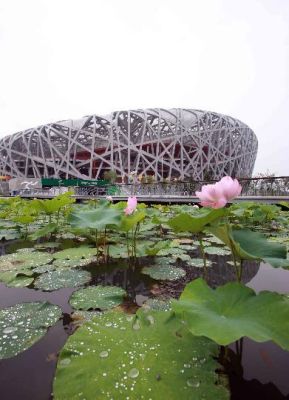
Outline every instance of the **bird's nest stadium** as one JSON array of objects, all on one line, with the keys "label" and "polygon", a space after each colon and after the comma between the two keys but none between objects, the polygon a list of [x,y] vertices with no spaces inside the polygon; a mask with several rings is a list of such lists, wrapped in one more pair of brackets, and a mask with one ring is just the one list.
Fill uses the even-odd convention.
[{"label": "bird's nest stadium", "polygon": [[120,181],[126,182],[132,173],[153,176],[156,181],[177,179],[185,180],[189,178],[195,180],[218,179],[225,175],[236,177],[251,177],[257,152],[258,142],[255,134],[247,125],[232,117],[212,112],[188,109],[138,109],[140,110],[117,111],[105,116],[92,115],[76,120],[68,120],[51,123],[16,133],[2,138],[0,142],[0,174],[13,177],[36,178],[50,177],[59,178],[101,179],[106,171],[115,171]]}]

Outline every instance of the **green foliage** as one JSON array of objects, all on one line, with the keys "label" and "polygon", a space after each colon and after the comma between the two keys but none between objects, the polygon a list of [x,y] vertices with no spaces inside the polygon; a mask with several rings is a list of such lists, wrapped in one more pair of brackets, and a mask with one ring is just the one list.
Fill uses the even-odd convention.
[{"label": "green foliage", "polygon": [[150,246],[145,249],[145,253],[150,256],[155,256],[162,250],[169,248],[171,244],[171,241],[169,240],[165,240],[163,241],[159,241],[156,243]]},{"label": "green foliage", "polygon": [[107,227],[112,225],[115,226],[119,226],[121,219],[121,211],[111,207],[106,203],[99,206],[94,209],[81,209],[73,211],[70,215],[69,219],[71,226],[76,228],[98,230],[103,230]]},{"label": "green foliage", "polygon": [[275,267],[288,265],[289,261],[285,261],[287,254],[286,246],[282,244],[270,242],[260,233],[251,231],[247,229],[239,229],[241,230],[234,229],[227,225],[220,225],[218,226],[211,227],[207,229],[220,239],[229,247],[236,258],[242,260],[248,260],[259,259],[269,263]]},{"label": "green foliage", "polygon": [[0,359],[3,359],[13,357],[29,348],[43,336],[44,336],[48,327],[56,323],[62,313],[60,308],[47,302],[33,302],[29,303],[17,304],[14,306],[0,310]]},{"label": "green foliage", "polygon": [[61,288],[72,287],[76,287],[81,286],[90,281],[91,277],[90,273],[87,271],[83,271],[72,269],[62,269],[55,271],[50,271],[42,274],[35,280],[34,287],[47,291],[57,290]]},{"label": "green foliage", "polygon": [[206,226],[222,217],[226,214],[226,209],[202,209],[197,215],[193,215],[185,213],[177,215],[177,216],[169,220],[168,221],[168,225],[176,232],[190,232],[195,233],[202,232]]},{"label": "green foliage", "polygon": [[133,213],[133,214],[125,216],[124,214],[121,221],[121,223],[118,229],[121,231],[128,232],[134,228],[135,228],[137,224],[138,224],[144,220],[146,216],[146,212],[143,210],[138,210]]},{"label": "green foliage", "polygon": [[28,269],[21,269],[19,270],[0,272],[0,281],[6,284],[6,286],[11,287],[22,287],[29,286],[33,281],[35,279],[30,277],[33,275],[33,271],[32,271]]},{"label": "green foliage", "polygon": [[79,392],[86,400],[106,398],[140,400],[143,396],[154,399],[184,400],[189,399],[199,400],[204,398],[218,400],[224,400],[229,398],[228,392],[223,386],[216,384],[217,376],[215,371],[219,364],[212,358],[217,355],[217,347],[208,339],[194,337],[187,331],[180,327],[175,318],[171,317],[169,312],[145,313],[138,313],[137,317],[121,313],[111,312],[99,316],[79,327],[75,334],[70,336],[59,358],[53,390],[54,400],[70,400],[78,397]]},{"label": "green foliage", "polygon": [[209,287],[203,279],[196,279],[186,286],[181,296],[179,301],[172,301],[172,307],[178,317],[185,322],[193,335],[207,337],[213,340],[220,345],[227,345],[245,336],[250,338],[258,342],[263,342],[272,340],[284,349],[289,350],[289,297],[268,291],[260,292],[257,296],[253,290],[237,282],[229,283],[214,290]]},{"label": "green foliage", "polygon": [[0,257],[0,271],[12,271],[17,270],[26,269],[39,266],[48,263],[52,260],[52,256],[49,253],[33,251],[34,249],[30,250],[32,251],[18,252],[6,255]]},{"label": "green foliage", "polygon": [[71,306],[76,309],[88,310],[91,309],[97,309],[106,310],[117,306],[122,303],[124,297],[126,293],[124,289],[114,286],[91,286],[77,291],[72,294],[70,301]]},{"label": "green foliage", "polygon": [[72,193],[74,192],[67,192],[63,194],[61,194],[50,200],[35,199],[31,201],[30,206],[37,211],[45,213],[47,215],[52,215],[57,213],[62,209],[68,206],[69,206],[75,202],[75,199],[71,198]]},{"label": "green foliage", "polygon": [[47,224],[41,228],[29,235],[29,238],[32,240],[36,240],[39,238],[44,237],[57,231],[57,224],[52,222]]},{"label": "green foliage", "polygon": [[145,267],[142,269],[142,273],[148,275],[152,278],[156,280],[168,280],[170,281],[177,280],[185,276],[186,272],[181,268],[169,265],[155,265],[151,267]]},{"label": "green foliage", "polygon": [[66,260],[64,259],[73,260],[78,260],[84,258],[90,258],[94,256],[97,252],[98,251],[94,248],[86,246],[79,246],[81,247],[76,247],[70,248],[60,251],[57,252],[53,254],[53,258],[55,259]]}]

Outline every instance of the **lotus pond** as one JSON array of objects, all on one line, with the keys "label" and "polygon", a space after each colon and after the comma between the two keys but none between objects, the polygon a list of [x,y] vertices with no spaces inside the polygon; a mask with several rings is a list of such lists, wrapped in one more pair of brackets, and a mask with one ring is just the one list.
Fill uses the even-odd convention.
[{"label": "lotus pond", "polygon": [[198,208],[192,205],[154,206],[138,204],[136,212],[125,216],[126,201],[113,204],[105,200],[76,204],[69,193],[50,200],[24,200],[18,197],[0,200],[0,377],[1,399],[58,400],[131,399],[287,399],[289,392],[289,258],[289,208],[287,203],[276,205],[242,203],[219,209]]}]

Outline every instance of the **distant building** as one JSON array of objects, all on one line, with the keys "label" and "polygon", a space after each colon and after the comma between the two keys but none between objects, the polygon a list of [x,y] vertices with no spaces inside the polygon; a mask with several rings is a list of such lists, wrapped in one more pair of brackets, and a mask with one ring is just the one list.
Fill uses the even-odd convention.
[{"label": "distant building", "polygon": [[29,177],[38,178],[43,177],[97,179],[103,177],[105,171],[115,171],[119,180],[128,181],[132,173],[144,176],[152,176],[158,181],[177,178],[184,180],[190,178],[195,180],[218,179],[225,175],[237,177],[251,177],[257,153],[258,142],[255,134],[249,127],[237,119],[213,112],[187,109],[145,109],[114,112],[105,116],[91,115],[78,120],[67,120],[48,124],[13,134],[0,140],[0,174],[15,177]]}]

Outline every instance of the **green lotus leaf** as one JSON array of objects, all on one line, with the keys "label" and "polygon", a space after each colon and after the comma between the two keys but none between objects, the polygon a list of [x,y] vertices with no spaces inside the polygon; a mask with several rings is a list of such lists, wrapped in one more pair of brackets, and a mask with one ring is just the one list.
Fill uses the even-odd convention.
[{"label": "green lotus leaf", "polygon": [[195,246],[188,244],[179,244],[179,246],[178,247],[183,250],[192,251],[193,251],[197,248]]},{"label": "green lotus leaf", "polygon": [[169,240],[165,240],[163,241],[159,241],[156,243],[154,243],[145,249],[145,251],[146,255],[153,256],[157,255],[160,251],[169,247],[171,243],[171,241]]},{"label": "green lotus leaf", "polygon": [[230,249],[222,247],[208,246],[209,247],[205,247],[204,250],[206,254],[217,255],[230,255],[231,253]]},{"label": "green lotus leaf", "polygon": [[104,204],[94,209],[82,209],[73,211],[70,215],[69,220],[72,226],[76,228],[87,229],[103,230],[109,225],[119,225],[121,220],[121,215],[122,215],[121,211],[108,206]]},{"label": "green lotus leaf", "polygon": [[70,248],[60,251],[57,252],[53,254],[53,258],[57,259],[66,260],[64,259],[73,260],[85,258],[90,258],[97,254],[97,249],[86,246],[79,246],[81,247],[76,247]]},{"label": "green lotus leaf", "polygon": [[73,335],[69,337],[59,357],[53,389],[54,400],[65,400],[78,399],[81,392],[81,398],[88,400],[102,399],[106,398],[124,400],[128,398],[132,400],[139,400],[143,398],[179,400],[196,400],[205,399],[224,400],[229,399],[229,393],[223,386],[216,384],[218,364],[214,358],[218,352],[217,345],[205,338],[193,337],[189,332],[181,328],[176,319],[170,316],[169,312],[159,312],[139,313],[138,317],[116,312],[109,312],[98,316],[91,321],[81,325]]},{"label": "green lotus leaf", "polygon": [[273,267],[287,267],[289,263],[287,260],[286,262],[287,252],[285,245],[268,241],[264,235],[258,232],[251,231],[247,229],[233,229],[227,225],[210,227],[208,230],[220,239],[230,248],[237,258],[244,260],[260,259],[271,264]]},{"label": "green lotus leaf", "polygon": [[37,239],[42,237],[47,236],[52,233],[56,232],[58,227],[56,223],[51,223],[47,224],[43,227],[35,231],[31,234],[29,236],[30,239],[33,240],[37,240]]},{"label": "green lotus leaf", "polygon": [[91,257],[87,258],[83,258],[63,259],[58,259],[54,260],[53,264],[54,268],[73,268],[78,267],[85,266],[97,261],[96,257]]},{"label": "green lotus leaf", "polygon": [[19,275],[17,276],[6,284],[7,287],[26,287],[33,283],[34,279],[34,278],[29,277],[21,275]]},{"label": "green lotus leaf", "polygon": [[20,233],[18,231],[11,229],[4,230],[6,229],[0,231],[0,240],[4,239],[8,241],[8,240],[12,240],[17,239],[20,237]]},{"label": "green lotus leaf", "polygon": [[181,248],[177,247],[169,247],[171,248],[166,248],[159,250],[158,254],[159,256],[176,255],[180,255],[185,253],[185,250]]},{"label": "green lotus leaf", "polygon": [[118,244],[109,245],[109,256],[112,258],[126,258],[128,255],[127,245],[125,244],[120,243]]},{"label": "green lotus leaf", "polygon": [[216,220],[219,219],[225,215],[227,211],[221,208],[219,209],[201,209],[198,215],[193,215],[186,213],[182,213],[173,218],[168,221],[168,225],[176,232],[188,232],[197,233],[203,231],[206,226]]},{"label": "green lotus leaf", "polygon": [[171,257],[168,257],[158,256],[154,258],[154,265],[168,265],[173,264],[175,263],[175,259]]},{"label": "green lotus leaf", "polygon": [[38,211],[41,211],[48,215],[52,215],[55,213],[59,212],[62,208],[71,204],[75,202],[75,199],[71,198],[72,193],[74,192],[67,192],[57,196],[50,200],[50,199],[45,200],[41,199],[35,199],[30,202],[30,207]]},{"label": "green lotus leaf", "polygon": [[181,268],[176,267],[171,265],[155,265],[151,267],[145,267],[142,269],[142,273],[148,275],[152,278],[156,280],[167,280],[171,281],[180,279],[186,275],[186,272]]},{"label": "green lotus leaf", "polygon": [[44,336],[48,327],[56,323],[62,313],[60,308],[47,302],[33,302],[29,303],[17,304],[14,306],[0,310],[0,359],[13,357],[29,348],[43,336]]},{"label": "green lotus leaf", "polygon": [[181,254],[172,254],[172,258],[175,260],[180,260],[186,262],[190,262],[191,260],[191,256],[189,254],[185,254],[183,253]]},{"label": "green lotus leaf", "polygon": [[[204,266],[204,260],[201,258],[191,258],[191,260],[189,261],[187,261],[186,265],[193,267],[199,268],[203,268]],[[212,265],[212,261],[206,259],[206,267],[211,267]]]},{"label": "green lotus leaf", "polygon": [[120,226],[117,228],[121,231],[128,232],[134,228],[136,227],[136,225],[144,220],[146,216],[146,212],[143,210],[140,210],[136,211],[131,215],[124,216],[122,217]]},{"label": "green lotus leaf", "polygon": [[5,283],[7,287],[23,287],[28,286],[32,283],[34,279],[33,277],[31,278],[34,272],[31,270],[26,270],[22,269],[24,270],[16,270],[10,271],[0,272],[0,281]]},{"label": "green lotus leaf", "polygon": [[100,286],[91,286],[77,291],[72,294],[70,301],[71,306],[75,309],[89,310],[90,309],[98,309],[105,310],[116,307],[123,302],[123,298],[126,294],[125,290],[119,287],[113,286]]},{"label": "green lotus leaf", "polygon": [[53,271],[57,268],[56,267],[54,264],[48,264],[46,265],[47,264],[34,268],[33,268],[32,272],[34,273],[41,274],[46,272]]},{"label": "green lotus leaf", "polygon": [[47,291],[55,290],[66,287],[77,287],[85,284],[90,281],[91,277],[90,273],[87,271],[83,271],[72,269],[60,269],[62,270],[53,271],[45,273],[41,275],[35,280],[34,287]]},{"label": "green lotus leaf", "polygon": [[251,289],[237,282],[229,283],[219,287],[215,290],[210,288],[203,279],[200,278],[193,281],[186,286],[179,300],[180,301],[172,301],[172,307],[175,312],[187,325],[193,335],[200,336],[205,336],[213,340],[220,345],[227,345],[245,336],[250,338],[258,342],[273,341],[283,348],[289,350],[289,298],[283,295],[268,291],[264,291],[257,294]]},{"label": "green lotus leaf", "polygon": [[142,308],[150,310],[161,311],[170,311],[171,309],[171,301],[169,300],[163,300],[156,298],[149,298],[149,299],[145,301],[142,305]]},{"label": "green lotus leaf", "polygon": [[[35,267],[49,263],[52,259],[52,255],[49,253],[33,251],[34,250],[32,247],[31,251],[22,251],[11,254],[5,255],[0,257],[0,271],[10,271],[30,268]],[[19,249],[22,250],[24,249]]]}]

